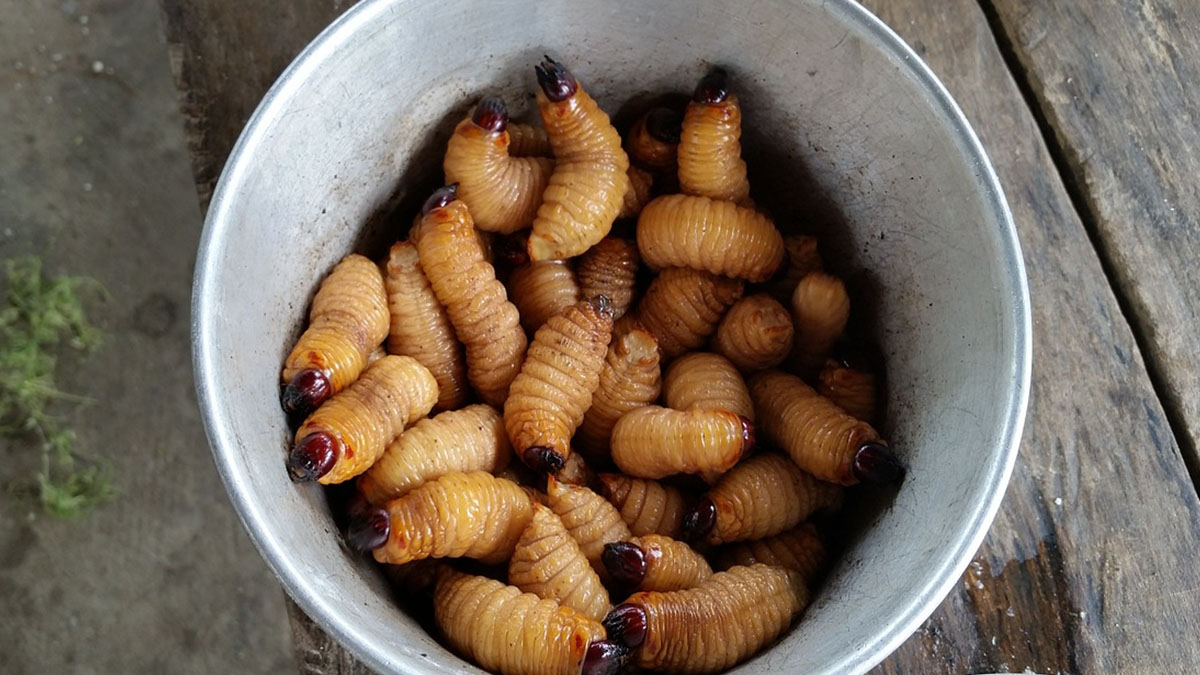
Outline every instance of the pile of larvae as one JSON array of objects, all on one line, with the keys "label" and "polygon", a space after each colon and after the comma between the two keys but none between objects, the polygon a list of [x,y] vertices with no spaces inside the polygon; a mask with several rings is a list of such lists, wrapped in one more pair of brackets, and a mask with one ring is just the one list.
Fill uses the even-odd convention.
[{"label": "pile of larvae", "polygon": [[443,165],[448,184],[429,196],[407,238],[393,245],[384,264],[350,254],[329,273],[312,302],[309,324],[285,362],[282,403],[298,429],[286,465],[295,482],[357,483],[344,539],[353,549],[371,552],[406,595],[431,603],[439,636],[457,653],[490,671],[511,675],[615,673],[627,668],[680,673],[715,673],[745,660],[779,637],[805,609],[827,554],[810,516],[840,508],[845,485],[898,482],[904,468],[870,423],[876,412],[876,375],[857,357],[834,358],[850,312],[844,282],[824,272],[813,237],[783,237],[769,216],[754,207],[741,150],[741,111],[724,69],[703,76],[685,110],[651,109],[623,137],[567,68],[548,57],[535,67],[541,128],[511,122],[501,99],[485,97],[451,134]]}]

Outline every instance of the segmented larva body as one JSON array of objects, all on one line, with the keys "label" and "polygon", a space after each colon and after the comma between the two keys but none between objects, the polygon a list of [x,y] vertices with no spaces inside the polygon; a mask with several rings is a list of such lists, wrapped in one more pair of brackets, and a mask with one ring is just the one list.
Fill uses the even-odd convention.
[{"label": "segmented larva body", "polygon": [[685,268],[664,269],[650,285],[636,312],[637,324],[654,336],[664,357],[669,359],[700,347],[713,332],[724,313],[742,295],[744,282]]},{"label": "segmented larva body", "polygon": [[790,314],[784,306],[768,295],[757,294],[742,298],[732,306],[718,325],[712,341],[713,350],[729,359],[737,368],[749,372],[773,368],[783,361],[793,348],[794,330]]},{"label": "segmented larva body", "polygon": [[[516,156],[510,152],[510,135],[507,129],[507,112],[503,111],[503,119],[488,115],[488,110],[477,110],[475,114],[459,123],[448,143],[443,165],[447,183],[458,183],[458,196],[469,207],[476,226],[483,230],[502,233],[510,233],[528,226],[533,221],[554,167],[554,161],[548,157],[534,156]],[[479,104],[481,108],[498,103],[495,99],[486,99]]]},{"label": "segmented larva body", "polygon": [[714,574],[696,588],[671,592],[642,592],[634,594],[614,610],[614,614],[627,605],[639,608],[644,615],[644,638],[634,655],[634,663],[642,668],[688,674],[713,673],[731,667],[757,652],[778,637],[805,608],[809,600],[808,592],[800,575],[792,571],[764,565],[752,565]]},{"label": "segmented larva body", "polygon": [[603,473],[598,475],[600,494],[614,505],[634,536],[657,534],[679,539],[682,532],[681,524],[686,505],[685,496],[678,488],[647,479],[635,478],[621,474]]},{"label": "segmented larva body", "polygon": [[720,481],[703,497],[715,506],[715,521],[705,540],[713,545],[731,542],[753,540],[778,534],[796,526],[817,511],[833,511],[841,507],[843,488],[821,481],[802,470],[788,458],[775,453],[765,453],[745,460],[723,475]]},{"label": "segmented larva body", "polygon": [[760,283],[770,278],[780,267],[784,254],[782,237],[770,219],[762,213],[727,202],[696,196],[673,194],[658,197],[646,204],[638,218],[637,231],[638,248],[643,258],[652,268],[685,267]]},{"label": "segmented larva body", "polygon": [[609,442],[613,428],[623,414],[656,401],[661,391],[661,373],[657,340],[646,331],[635,329],[627,333],[618,335],[611,341],[600,372],[598,385],[592,396],[592,405],[587,411],[574,439],[575,448],[591,457],[605,459],[609,457]]},{"label": "segmented larva body", "polygon": [[447,473],[386,504],[389,526],[386,543],[374,550],[374,558],[380,563],[401,564],[426,558],[461,557],[476,558],[490,565],[510,559],[521,533],[532,519],[533,501],[525,489],[510,481],[497,478],[484,471]]},{"label": "segmented larva body", "polygon": [[875,375],[868,371],[845,366],[829,358],[818,376],[817,391],[855,418],[869,423],[875,421],[877,394]]},{"label": "segmented larva body", "polygon": [[386,286],[391,320],[387,346],[391,354],[411,356],[430,370],[438,384],[439,395],[437,409],[452,410],[462,406],[469,395],[466,368],[462,350],[450,320],[421,268],[416,246],[409,242],[399,242],[392,246],[386,266]]},{"label": "segmented larva body", "polygon": [[509,147],[509,154],[514,157],[553,157],[553,152],[547,135],[544,129],[532,125],[509,122],[507,130],[510,138]]},{"label": "segmented larva body", "polygon": [[803,523],[796,527],[774,536],[752,541],[735,543],[721,548],[716,555],[717,564],[722,570],[738,565],[749,565],[760,563],[790,569],[799,573],[808,584],[812,584],[824,568],[827,558],[826,549],[815,526],[810,523]]},{"label": "segmented larva body", "polygon": [[384,454],[358,481],[359,490],[372,504],[379,504],[404,495],[423,484],[448,473],[475,471],[497,472],[507,466],[511,458],[511,447],[500,415],[491,406],[476,404],[459,410],[446,411],[417,423],[389,444]]},{"label": "segmented larva body", "polygon": [[855,469],[855,459],[863,444],[879,440],[878,432],[866,422],[857,420],[807,385],[798,377],[777,371],[765,371],[751,377],[748,386],[758,414],[759,430],[769,442],[785,450],[798,466],[822,480],[845,485],[857,484],[860,479]]},{"label": "segmented larva body", "polygon": [[636,477],[656,479],[677,474],[719,475],[733,467],[754,442],[753,424],[736,413],[723,410],[693,410],[682,411],[656,406],[647,406],[624,414],[614,428],[611,440],[612,458],[623,472]]},{"label": "segmented larva body", "polygon": [[388,309],[382,274],[375,263],[361,255],[350,254],[337,264],[321,284],[313,300],[308,325],[287,357],[281,377],[284,384],[289,384],[303,371],[317,371],[327,381],[324,394],[300,410],[304,412],[315,407],[326,398],[343,390],[357,379],[366,366],[368,354],[388,336]]},{"label": "segmented larva body", "polygon": [[533,593],[542,598],[553,600],[597,621],[601,621],[611,606],[608,593],[576,542],[569,534],[557,515],[547,507],[535,503],[533,518],[520,537],[508,567],[508,582],[523,591]]},{"label": "segmented larva body", "polygon": [[667,369],[663,379],[663,395],[666,406],[678,410],[697,408],[703,410],[726,410],[746,418],[752,422],[754,418],[754,409],[745,383],[732,362],[720,355],[702,352],[693,352],[676,359]]},{"label": "segmented larva body", "polygon": [[631,163],[651,172],[658,173],[674,173],[677,166],[677,150],[680,138],[680,118],[677,112],[664,108],[654,108],[638,119],[625,137],[625,148]]},{"label": "segmented larva body", "polygon": [[[736,95],[722,92],[718,95],[706,96],[699,90],[706,85],[702,80],[693,99],[685,109],[678,152],[678,172],[681,190],[685,193],[734,202],[743,202],[750,195],[745,163],[742,159],[740,142],[742,114]],[[723,81],[720,88],[727,88]]]},{"label": "segmented larva body", "polygon": [[[652,534],[634,538],[623,544],[612,544],[611,554],[606,561],[621,558],[620,551],[627,550],[629,546],[636,546],[640,551],[638,563],[641,580],[633,590],[667,592],[697,587],[714,574],[713,570],[704,556],[694,550],[687,544],[665,536]],[[610,575],[618,577],[610,562]]]},{"label": "segmented larva body", "polygon": [[612,126],[607,115],[561,65],[548,61],[538,67],[540,88],[537,94],[538,107],[556,159],[556,163],[533,222],[528,248],[532,261],[575,257],[606,236],[623,204],[629,185],[627,157],[622,149],[620,136]]},{"label": "segmented larva body", "polygon": [[636,245],[632,242],[614,237],[606,237],[578,258],[575,273],[582,296],[588,298],[603,295],[609,298],[615,319],[622,317],[633,304],[639,261]]},{"label": "segmented larva body", "polygon": [[434,596],[434,619],[451,648],[489,671],[507,675],[574,675],[580,672],[590,645],[605,638],[605,631],[600,623],[557,603],[489,578],[466,574],[447,568],[439,576]]},{"label": "segmented larva body", "polygon": [[294,475],[301,480],[316,478],[322,484],[340,483],[365,472],[383,453],[388,443],[413,421],[425,416],[432,408],[438,397],[437,383],[430,372],[413,358],[405,356],[385,356],[369,368],[348,388],[327,401],[304,421],[296,433],[293,454],[311,454],[310,448],[331,444],[335,461],[320,475]]},{"label": "segmented larva body", "polygon": [[798,284],[792,296],[791,310],[795,328],[795,340],[793,358],[801,372],[811,373],[820,367],[843,332],[849,317],[850,301],[843,282],[836,277],[815,271],[804,277]]},{"label": "segmented larva body", "polygon": [[605,544],[629,539],[632,535],[616,509],[605,499],[586,487],[562,483],[550,477],[547,481],[546,504],[560,519],[570,535],[577,543],[594,570],[605,580],[607,574],[601,559]]},{"label": "segmented larva body", "polygon": [[513,269],[508,279],[507,287],[513,303],[519,310],[521,323],[526,332],[532,334],[549,319],[580,300],[580,288],[576,282],[575,275],[565,261],[549,260],[523,264]]},{"label": "segmented larva body", "polygon": [[623,218],[631,218],[637,216],[646,204],[650,201],[653,182],[653,175],[635,166],[630,166],[628,170],[629,185],[623,197],[621,209],[616,217]]},{"label": "segmented larva body", "polygon": [[520,373],[513,382],[504,412],[505,425],[518,456],[536,470],[558,470],[570,453],[570,440],[592,402],[592,394],[597,387],[612,328],[612,316],[606,298],[601,297],[587,301],[581,301],[548,320],[536,333]]},{"label": "segmented larva body", "polygon": [[508,299],[504,286],[496,280],[494,268],[485,261],[474,234],[473,220],[463,201],[456,200],[428,211],[422,219],[418,247],[422,266],[438,299],[445,308],[458,337],[465,347],[468,379],[483,401],[498,407],[505,402],[510,384],[520,370],[527,344],[525,333],[520,327],[518,310]]},{"label": "segmented larva body", "polygon": [[789,304],[795,289],[800,280],[812,272],[823,271],[823,264],[818,249],[818,240],[814,237],[806,235],[789,235],[784,237],[785,260],[782,273],[769,284],[770,292],[773,297],[785,305]]}]

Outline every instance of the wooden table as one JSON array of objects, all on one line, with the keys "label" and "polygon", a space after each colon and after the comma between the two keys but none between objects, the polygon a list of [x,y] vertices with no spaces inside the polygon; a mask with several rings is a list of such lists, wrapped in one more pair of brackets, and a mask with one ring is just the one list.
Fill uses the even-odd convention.
[{"label": "wooden table", "polygon": [[[1200,392],[1200,255],[1200,39],[1200,5],[1192,0],[869,0],[866,4],[905,38],[949,87],[987,147],[1007,194],[1020,234],[1031,287],[1035,333],[1032,405],[1018,463],[1001,511],[973,564],[936,614],[877,670],[886,673],[1131,673],[1193,672],[1200,663],[1200,507],[1197,495]],[[186,118],[198,191],[205,203],[238,133],[269,85],[304,45],[352,0],[161,0],[173,66]],[[300,670],[313,674],[368,672],[291,606]]]}]

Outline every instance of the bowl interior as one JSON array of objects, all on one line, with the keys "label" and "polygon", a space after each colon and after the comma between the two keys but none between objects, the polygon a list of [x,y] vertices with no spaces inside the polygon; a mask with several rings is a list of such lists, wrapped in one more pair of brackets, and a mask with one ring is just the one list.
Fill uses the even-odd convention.
[{"label": "bowl interior", "polygon": [[734,4],[686,0],[640,3],[501,0],[483,5],[467,1],[366,0],[349,12],[306,51],[268,95],[236,148],[211,207],[198,266],[194,312],[198,389],[218,466],[247,528],[294,598],[329,631],[382,672],[449,673],[470,669],[400,609],[369,562],[342,549],[321,490],[289,483],[282,464],[289,433],[278,405],[277,376],[318,282],[344,254],[354,249],[377,257],[410,224],[417,205],[440,180],[441,153],[451,128],[483,93],[501,93],[519,118],[532,110],[533,64],[546,51],[569,66],[620,125],[664,92],[685,96],[710,63],[728,66],[744,109],[744,146],[756,198],[771,209],[782,229],[819,234],[827,264],[848,279],[856,320],[880,348],[887,365],[887,436],[911,467],[903,487],[880,506],[861,511],[866,528],[851,535],[844,555],[797,630],[737,672],[855,672],[867,669],[900,643],[937,605],[975,551],[1001,498],[1016,451],[1028,381],[1028,309],[1019,249],[994,177],[973,135],[934,79],[896,37],[851,1],[781,0]]}]

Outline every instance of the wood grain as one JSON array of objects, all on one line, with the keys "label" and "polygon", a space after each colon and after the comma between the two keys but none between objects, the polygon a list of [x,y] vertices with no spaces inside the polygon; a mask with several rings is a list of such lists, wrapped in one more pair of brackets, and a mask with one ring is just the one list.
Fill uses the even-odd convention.
[{"label": "wood grain", "polygon": [[[1200,547],[1200,505],[1134,340],[1086,232],[1057,173],[1035,120],[1008,71],[982,11],[972,0],[870,0],[866,2],[919,51],[952,91],[989,149],[1016,216],[1030,278],[1036,328],[1033,403],[1018,464],[1004,506],[975,562],[935,615],[878,669],[886,673],[970,673],[1032,670],[1039,673],[1156,672],[1200,661],[1200,644],[1189,638],[1200,630],[1200,572],[1189,562]],[[304,0],[282,5],[264,0],[162,0],[202,198],[206,198],[238,131],[269,84],[295,53],[348,2]],[[368,673],[292,606],[299,661],[309,675]],[[1059,42],[1072,35],[1068,27],[1059,26]],[[1096,110],[1123,120],[1121,111]],[[1117,79],[1098,86],[1122,87]]]},{"label": "wood grain", "polygon": [[[972,0],[919,1],[869,0],[866,4],[910,42],[950,89],[990,152],[1018,224],[1030,281],[1035,327],[1033,396],[1020,459],[1001,510],[975,562],[937,613],[878,670],[885,673],[946,673],[1015,672],[1060,673],[1162,672],[1200,660],[1200,643],[1176,638],[1200,631],[1200,572],[1188,562],[1200,544],[1200,505],[1131,333],[1103,273],[1097,255],[1053,165],[1035,121],[1005,65],[981,9]],[[1066,42],[1071,32],[1062,26],[1058,42]]]},{"label": "wood grain", "polygon": [[[988,0],[1004,41],[1019,62],[1019,73],[1044,115],[1061,168],[1121,295],[1177,435],[1192,464],[1194,478],[1200,474],[1200,345],[1200,265],[1200,193],[1195,184],[1200,168],[1200,89],[1200,41],[1195,38],[1200,19],[1200,3],[1188,0],[1095,3],[1090,0]],[[1069,33],[1073,39],[1052,39]]]}]

